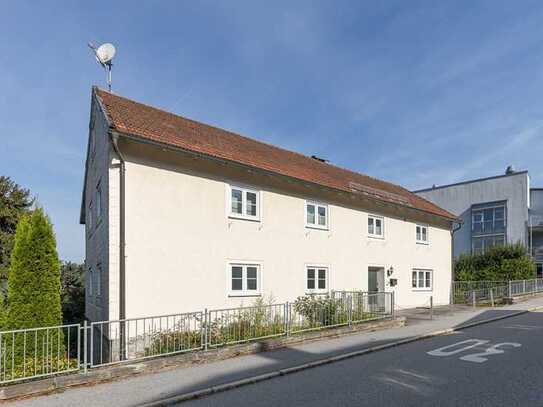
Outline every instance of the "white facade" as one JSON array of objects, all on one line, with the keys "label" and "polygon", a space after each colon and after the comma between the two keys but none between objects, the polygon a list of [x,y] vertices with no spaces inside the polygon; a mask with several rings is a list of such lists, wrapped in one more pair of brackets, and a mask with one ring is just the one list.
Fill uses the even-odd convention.
[{"label": "white facade", "polygon": [[[436,305],[449,303],[451,279],[451,240],[450,223],[431,215],[334,192],[311,185],[244,169],[237,166],[120,138],[119,147],[126,161],[125,184],[126,263],[125,298],[126,317],[130,318],[252,304],[260,296],[280,302],[291,301],[309,292],[347,289],[368,290],[369,270],[379,270],[378,289],[395,292],[395,303],[399,308],[427,305],[431,295]],[[87,232],[87,267],[93,269],[99,261],[102,265],[101,296],[87,292],[87,317],[92,320],[119,318],[119,167],[104,122],[93,130],[104,149],[100,156],[101,179],[105,212],[101,229]],[[255,215],[240,217],[231,211],[232,186],[257,194],[257,207],[249,211]],[[93,199],[95,178],[87,177],[85,212]],[[313,205],[317,215],[315,222],[308,221],[306,209],[308,203]],[[252,195],[240,206],[244,209],[255,202]],[[417,273],[416,287],[413,287],[413,272]],[[391,286],[389,279],[397,279],[397,286]],[[319,223],[318,214],[325,214],[325,219]],[[374,219],[369,231],[368,216]]]}]

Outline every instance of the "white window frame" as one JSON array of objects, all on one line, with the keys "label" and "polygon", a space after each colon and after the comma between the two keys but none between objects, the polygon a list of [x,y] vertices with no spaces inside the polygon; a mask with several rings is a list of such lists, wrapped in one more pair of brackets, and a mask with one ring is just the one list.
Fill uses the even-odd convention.
[{"label": "white window frame", "polygon": [[[428,245],[430,241],[429,238],[429,226],[424,224],[416,224],[415,231],[416,242],[417,244],[421,244]],[[422,230],[425,229],[426,231],[426,240],[423,240],[422,237],[423,235]],[[419,227],[420,229],[420,231],[421,239],[418,238],[417,233],[418,235],[417,230]]]},{"label": "white window frame", "polygon": [[[227,292],[229,297],[257,297],[262,295],[263,279],[262,280],[263,270],[263,266],[261,262],[241,261],[229,261],[227,265]],[[242,290],[232,290],[232,267],[235,266],[242,267]],[[247,290],[247,267],[257,267],[257,290]]]},{"label": "white window frame", "polygon": [[[329,207],[328,205],[317,201],[305,200],[304,205],[304,223],[306,228],[325,230],[329,230],[329,217],[330,219]],[[315,207],[315,223],[308,223],[308,206],[310,205]],[[318,221],[318,214],[319,208],[325,208],[325,225],[320,225]]]},{"label": "white window frame", "polygon": [[[325,293],[329,292],[330,276],[329,278],[330,269],[328,265],[322,264],[306,264],[305,266],[304,281],[305,293],[308,294]],[[309,278],[308,274],[310,269],[315,269],[315,288],[313,289],[308,288],[308,282]],[[318,288],[318,284],[319,280],[318,275],[319,270],[325,270],[325,288],[323,289]]]},{"label": "white window frame", "polygon": [[[431,269],[419,268],[413,268],[411,274],[411,286],[413,291],[433,291],[433,285],[434,281],[433,276],[433,270]],[[424,273],[423,277],[424,285],[423,287],[419,286],[420,279],[419,274],[420,273]],[[426,285],[426,273],[430,273],[430,285],[428,288]],[[413,287],[413,273],[417,273],[416,278],[416,287]]]},{"label": "white window frame", "polygon": [[[380,239],[384,239],[385,237],[385,219],[383,216],[373,215],[370,214],[367,216],[368,220],[366,223],[367,236],[371,238]],[[369,219],[373,219],[374,228],[374,232],[376,229],[375,220],[380,220],[381,222],[381,234],[371,233],[370,233],[368,229],[369,227]]]},{"label": "white window frame", "polygon": [[[257,221],[261,221],[261,191],[254,189],[242,186],[231,184],[233,185],[228,185],[227,192],[228,196],[227,203],[228,207],[227,208],[228,217],[230,218]],[[242,192],[242,213],[240,214],[232,211],[232,190],[238,190]],[[256,215],[247,215],[247,193],[254,193],[256,196]]]}]

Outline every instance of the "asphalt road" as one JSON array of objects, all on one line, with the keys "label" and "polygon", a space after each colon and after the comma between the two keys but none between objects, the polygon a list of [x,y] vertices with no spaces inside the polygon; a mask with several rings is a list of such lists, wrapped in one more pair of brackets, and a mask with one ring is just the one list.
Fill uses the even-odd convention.
[{"label": "asphalt road", "polygon": [[183,403],[183,407],[196,406],[360,406],[543,406],[543,312],[534,312],[467,329],[458,333],[433,338],[311,369]]}]

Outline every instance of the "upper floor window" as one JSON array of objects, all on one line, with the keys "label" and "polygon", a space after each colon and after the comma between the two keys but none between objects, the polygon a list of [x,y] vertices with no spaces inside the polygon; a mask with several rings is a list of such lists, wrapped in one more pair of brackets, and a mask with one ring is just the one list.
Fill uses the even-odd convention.
[{"label": "upper floor window", "polygon": [[259,200],[260,194],[258,191],[240,187],[230,186],[230,215],[231,217],[255,220],[260,220],[260,212],[259,208],[260,204]]},{"label": "upper floor window", "polygon": [[505,205],[498,205],[498,206],[482,208],[472,209],[472,230],[473,234],[487,234],[504,233],[506,225],[505,212]]},{"label": "upper floor window", "polygon": [[428,244],[429,240],[428,231],[428,226],[424,225],[416,225],[416,241],[417,243]]},{"label": "upper floor window", "polygon": [[229,289],[230,295],[237,296],[259,295],[261,291],[261,287],[260,264],[245,264],[233,263],[229,265],[229,271],[230,285]]},{"label": "upper floor window", "polygon": [[383,238],[384,238],[384,218],[378,216],[368,215],[368,236],[372,237]]},{"label": "upper floor window", "polygon": [[506,228],[507,224],[506,217],[506,206],[504,201],[500,203],[479,204],[473,206],[471,210],[472,226],[471,225],[472,243],[472,253],[477,254],[484,253],[487,249],[493,246],[506,244]]},{"label": "upper floor window", "polygon": [[93,282],[93,274],[92,269],[90,266],[88,269],[88,284],[87,282],[88,292],[89,296],[92,297],[94,293]]},{"label": "upper floor window", "polygon": [[306,266],[306,292],[322,292],[328,290],[328,267],[310,266]]},{"label": "upper floor window", "polygon": [[[96,152],[96,141],[93,132],[91,132],[90,137],[90,146],[91,158],[93,158]],[[92,124],[94,128],[94,120],[91,122]]]},{"label": "upper floor window", "polygon": [[88,212],[87,214],[88,219],[87,221],[88,225],[88,230],[89,232],[92,231],[93,223],[93,204],[92,200],[89,204]]},{"label": "upper floor window", "polygon": [[314,228],[327,229],[328,227],[328,205],[322,204],[307,201],[305,208],[306,226]]},{"label": "upper floor window", "polygon": [[96,215],[95,217],[98,224],[101,219],[102,215],[102,195],[101,184],[99,183],[96,188],[96,201],[95,205]]},{"label": "upper floor window", "polygon": [[432,290],[432,270],[412,270],[412,288],[416,290]]}]

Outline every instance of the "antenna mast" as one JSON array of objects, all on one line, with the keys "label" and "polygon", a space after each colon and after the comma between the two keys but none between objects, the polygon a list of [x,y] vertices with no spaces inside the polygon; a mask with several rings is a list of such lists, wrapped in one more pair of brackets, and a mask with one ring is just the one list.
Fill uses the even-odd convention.
[{"label": "antenna mast", "polygon": [[89,42],[88,45],[93,51],[96,59],[99,64],[103,67],[106,72],[106,77],[107,81],[108,89],[111,93],[112,73],[112,60],[115,55],[116,51],[115,47],[110,43],[106,43],[96,47],[93,43]]}]

